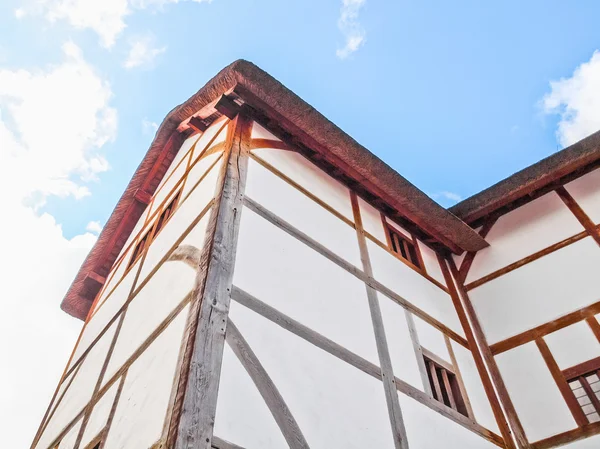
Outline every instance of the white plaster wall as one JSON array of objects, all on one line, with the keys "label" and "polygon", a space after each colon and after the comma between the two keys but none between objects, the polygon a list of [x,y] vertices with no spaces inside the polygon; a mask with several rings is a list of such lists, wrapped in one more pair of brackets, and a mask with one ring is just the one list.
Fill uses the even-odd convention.
[{"label": "white plaster wall", "polygon": [[600,169],[597,169],[565,185],[565,188],[571,195],[587,215],[591,218],[594,223],[600,223]]},{"label": "white plaster wall", "polygon": [[65,390],[69,384],[70,380],[74,377],[75,371],[74,369],[68,376],[66,376],[64,380],[60,383],[57,394],[51,404],[50,412],[51,414],[55,407],[56,409],[56,404],[57,402],[61,397]]},{"label": "white plaster wall", "polygon": [[467,393],[475,418],[476,422],[488,429],[493,431],[499,433],[499,429],[481,379],[474,360],[473,356],[470,351],[458,343],[451,341],[452,347]]},{"label": "white plaster wall", "polygon": [[94,311],[92,311],[92,315],[98,309],[112,292],[123,276],[127,270],[129,264],[133,249],[131,246],[126,253],[123,260],[112,268],[108,278],[107,282],[101,292],[95,306]]},{"label": "white plaster wall", "polygon": [[418,336],[419,342],[421,346],[438,356],[450,364],[452,364],[443,333],[431,325],[420,318],[416,316],[414,318],[416,331]]},{"label": "white plaster wall", "polygon": [[424,387],[420,372],[416,354],[415,352],[406,317],[405,309],[390,299],[378,293],[381,312],[383,317],[384,327],[394,374],[397,377],[424,392]]},{"label": "white plaster wall", "polygon": [[375,208],[358,196],[359,208],[363,225],[363,229],[381,242],[385,244],[387,239],[382,220],[380,211]]},{"label": "white plaster wall", "polygon": [[597,281],[600,262],[600,249],[590,236],[543,257],[522,267],[471,290],[469,294],[488,340],[492,344],[562,316],[598,301],[600,297],[600,286]]},{"label": "white plaster wall", "polygon": [[268,131],[263,127],[257,123],[253,122],[251,134],[251,138],[256,139],[260,138],[264,139],[268,139],[280,141],[281,140]]},{"label": "white plaster wall", "polygon": [[60,445],[59,443],[58,449],[73,449],[82,423],[81,418],[65,435],[61,440]]},{"label": "white plaster wall", "polygon": [[185,168],[189,159],[190,155],[190,150],[194,144],[198,141],[200,137],[199,135],[195,135],[186,139],[181,146],[168,168],[160,182],[157,188],[157,192],[162,189],[166,182],[170,182],[169,178],[173,178],[172,174],[182,166]]},{"label": "white plaster wall", "polygon": [[567,449],[597,449],[600,445],[600,434],[592,437],[579,441],[569,444],[560,447]]},{"label": "white plaster wall", "polygon": [[79,370],[72,383],[68,389],[49,422],[36,447],[38,449],[46,449],[67,425],[83,408],[90,400],[115,332],[116,325],[114,323],[98,342],[90,351],[83,361]]},{"label": "white plaster wall", "polygon": [[[211,148],[216,145],[226,140],[227,132],[230,125],[228,124],[224,126],[226,119],[220,119],[214,123],[206,130],[202,134],[195,147],[193,153],[192,160],[197,159],[202,153],[206,149]],[[217,134],[218,131],[219,133],[214,140],[211,143],[211,139]],[[222,126],[223,129],[219,132]],[[207,145],[210,143],[210,146]]]},{"label": "white plaster wall", "polygon": [[600,344],[587,323],[582,321],[554,332],[544,337],[544,338],[561,370],[569,368],[600,356]]},{"label": "white plaster wall", "polygon": [[83,449],[103,430],[106,425],[118,388],[118,382],[115,382],[93,407],[89,420],[87,424],[79,447]]},{"label": "white plaster wall", "polygon": [[349,189],[339,182],[331,177],[300,154],[291,151],[272,149],[257,149],[252,151],[256,156],[267,162],[295,182],[316,196],[327,204],[350,220],[354,221]]},{"label": "white plaster wall", "polygon": [[248,177],[246,187],[246,195],[281,218],[308,235],[354,265],[361,266],[357,236],[355,230],[334,215],[299,191],[253,160],[249,160]]},{"label": "white plaster wall", "polygon": [[425,312],[450,328],[460,335],[465,336],[450,296],[445,291],[406,265],[371,241],[367,239],[367,245],[373,270],[374,278]]},{"label": "white plaster wall", "polygon": [[[404,228],[392,220],[388,217],[385,217],[385,221],[391,226],[404,235],[407,239],[411,239],[411,233],[409,232]],[[386,242],[386,239],[381,242]]]},{"label": "white plaster wall", "polygon": [[[230,310],[230,317],[255,353],[286,402],[311,448],[316,449],[337,447],[362,449],[366,447],[393,448],[393,442],[382,382],[368,375],[265,319],[233,301]],[[227,440],[229,431],[221,436]]]},{"label": "white plaster wall", "polygon": [[187,316],[190,306],[186,306],[171,323],[129,368],[123,388],[105,444],[106,449],[148,449],[161,437],[177,366],[178,356]]},{"label": "white plaster wall", "polygon": [[562,240],[585,230],[555,192],[551,192],[535,200],[500,217],[492,227],[486,238],[491,245],[478,252],[469,271],[466,282],[469,283]]},{"label": "white plaster wall", "polygon": [[129,305],[111,358],[108,365],[105,377],[105,382],[109,380],[127,360],[142,344],[168,315],[192,290],[195,284],[196,271],[186,264],[180,261],[168,261],[163,264],[145,286],[136,296]]},{"label": "white plaster wall", "polygon": [[445,279],[435,252],[430,248],[418,240],[417,240],[421,253],[427,274],[439,282],[443,285],[447,285]]},{"label": "white plaster wall", "polygon": [[502,376],[529,441],[533,442],[575,428],[576,424],[535,343],[530,342],[495,357]]},{"label": "white plaster wall", "polygon": [[447,448],[473,449],[498,448],[495,444],[483,438],[477,434],[465,428],[403,394],[399,393],[400,404],[407,434],[407,438],[410,449],[426,449]]},{"label": "white plaster wall", "polygon": [[318,253],[248,209],[243,208],[233,283],[259,299],[310,328],[374,363],[379,364],[364,283]]},{"label": "white plaster wall", "polygon": [[187,161],[185,161],[174,169],[173,173],[169,178],[164,181],[164,185],[158,188],[154,195],[154,198],[152,202],[149,206],[150,210],[150,215],[161,208],[162,204],[168,202],[169,199],[173,197],[177,190],[181,189],[182,183],[180,182],[187,170]]},{"label": "white plaster wall", "polygon": [[146,207],[138,220],[131,233],[127,239],[116,260],[118,260],[129,247],[135,238],[142,229],[148,216],[151,207]]},{"label": "white plaster wall", "polygon": [[220,380],[214,431],[214,435],[245,448],[284,448],[288,446],[280,430],[269,409],[252,380],[229,346],[225,344]]},{"label": "white plaster wall", "polygon": [[[215,161],[223,156],[223,152],[217,152],[204,157],[196,162],[189,172],[187,180],[182,192],[182,198],[186,198],[190,191],[196,188],[196,185],[201,178],[206,174],[210,179],[202,179],[201,184],[205,184],[200,188],[208,189],[208,186],[213,185],[213,191],[216,187],[216,183],[222,163],[222,160],[215,165],[214,167],[210,168],[211,166]],[[210,174],[207,173],[209,169],[211,170]]]}]

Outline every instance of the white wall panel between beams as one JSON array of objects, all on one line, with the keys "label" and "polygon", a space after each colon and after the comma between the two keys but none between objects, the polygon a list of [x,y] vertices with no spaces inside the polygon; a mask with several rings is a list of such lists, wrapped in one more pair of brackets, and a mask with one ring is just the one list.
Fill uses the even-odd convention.
[{"label": "white wall panel between beams", "polygon": [[363,225],[363,229],[381,242],[385,244],[387,239],[382,220],[381,212],[359,197],[358,198],[359,208]]},{"label": "white wall panel between beams", "polygon": [[373,269],[373,277],[380,282],[425,312],[462,336],[464,336],[464,332],[449,294],[395,257],[371,241],[367,240],[368,249]]},{"label": "white wall panel between beams", "polygon": [[108,449],[148,449],[161,437],[175,375],[182,337],[189,309],[188,304],[170,324],[130,367],[127,373],[123,388],[104,447]]},{"label": "white wall panel between beams", "polygon": [[[219,120],[214,123],[206,130],[202,134],[198,142],[197,143],[192,156],[192,160],[197,159],[206,148],[210,141],[224,124],[224,120]],[[228,123],[222,130],[212,142],[209,148],[211,148],[216,145],[226,140],[227,132],[229,125]]]},{"label": "white wall panel between beams", "polygon": [[312,449],[349,448],[362,449],[367,447],[390,448],[394,447],[383,387],[381,382],[300,338],[237,303],[231,302],[230,317],[255,353],[279,391]]},{"label": "white wall panel between beams", "polygon": [[[159,184],[156,191],[162,190],[169,177],[173,178],[172,174],[182,166],[185,168],[187,165],[190,156],[189,151],[193,145],[197,142],[200,136],[195,135],[186,139],[178,150],[164,175]],[[155,203],[156,206],[156,200]]]},{"label": "white wall panel between beams", "polygon": [[422,391],[425,391],[419,368],[406,317],[405,309],[395,302],[385,296],[378,294],[379,302],[383,319],[384,327],[387,341],[394,374],[395,376]]},{"label": "white wall panel between beams", "polygon": [[448,364],[452,364],[443,333],[417,316],[414,317],[416,331],[419,339],[420,345],[424,348],[428,350],[447,362]]},{"label": "white wall panel between beams", "polygon": [[[158,189],[154,195],[154,199],[150,205],[150,216],[161,207],[162,203],[166,201],[174,195],[174,193],[182,186],[179,182],[186,172],[187,168],[187,161],[185,161],[174,169],[173,173],[169,179],[163,178],[164,185]],[[173,190],[178,185],[177,189]]]},{"label": "white wall panel between beams", "polygon": [[348,188],[327,174],[301,155],[295,152],[275,149],[257,149],[252,152],[271,165],[298,184],[316,196],[324,202],[343,215],[351,221],[354,221],[353,213],[350,198],[350,192]]},{"label": "white wall panel between beams", "polygon": [[86,427],[79,447],[82,449],[87,447],[87,445],[105,428],[118,388],[119,382],[115,382],[94,406]]},{"label": "white wall panel between beams", "polygon": [[81,418],[65,435],[61,440],[60,445],[59,443],[58,449],[73,449],[75,445],[80,428],[81,428],[82,420]]},{"label": "white wall panel between beams", "polygon": [[592,237],[587,237],[480,286],[470,291],[469,295],[479,318],[489,343],[492,344],[540,325],[554,320],[562,316],[599,301],[600,295],[600,286],[597,281],[600,262],[600,250]]},{"label": "white wall panel between beams", "polygon": [[491,245],[478,252],[469,271],[466,282],[469,283],[534,253],[544,249],[566,238],[574,235],[584,230],[582,226],[556,193],[551,192],[500,217],[485,238]]},{"label": "white wall panel between beams", "polygon": [[565,188],[571,195],[583,210],[592,220],[596,224],[600,223],[600,169],[597,169],[565,185]]},{"label": "white wall panel between beams", "polygon": [[478,370],[471,352],[461,345],[451,340],[452,349],[455,355],[460,372],[462,376],[466,391],[477,423],[490,430],[499,433],[499,429],[491,406],[489,402],[480,376]]},{"label": "white wall panel between beams", "polygon": [[108,365],[104,381],[108,381],[112,376],[142,344],[178,304],[185,299],[186,295],[191,292],[195,284],[196,272],[193,268],[181,261],[168,261],[163,264],[149,281],[135,297],[128,307],[112,356]]},{"label": "white wall panel between beams", "polygon": [[237,286],[285,314],[377,365],[379,362],[364,283],[315,251],[245,207],[241,220],[233,282]]},{"label": "white wall panel between beams", "polygon": [[561,448],[566,449],[597,449],[600,445],[600,434],[592,437],[582,440],[561,446]]},{"label": "white wall panel between beams", "polygon": [[337,254],[356,266],[360,266],[360,259],[358,242],[355,230],[324,208],[256,162],[250,158],[248,170],[248,176],[245,193],[249,197],[267,209],[291,224]]},{"label": "white wall panel between beams", "polygon": [[439,282],[443,285],[447,285],[442,271],[436,254],[432,249],[418,240],[417,240],[421,253],[427,274]]},{"label": "white wall panel between beams", "polygon": [[150,209],[149,204],[144,210],[141,215],[133,229],[131,233],[128,237],[125,243],[118,256],[115,260],[118,260],[128,248],[138,234],[142,229],[145,223],[149,213]]},{"label": "white wall panel between beams", "polygon": [[71,366],[78,360],[83,353],[117,313],[127,300],[133,284],[140,261],[138,261],[132,268],[120,284],[115,289],[102,305],[100,305],[83,330],[80,340],[76,348],[71,362]]},{"label": "white wall panel between beams", "polygon": [[215,423],[214,434],[228,441],[246,448],[277,449],[288,447],[285,439],[282,434],[269,409],[254,383],[229,346],[225,344],[219,387]]},{"label": "white wall panel between beams", "polygon": [[280,141],[281,140],[268,131],[263,127],[254,121],[252,125],[251,138],[254,139],[258,139],[258,138],[274,140]]},{"label": "white wall panel between beams", "polygon": [[[398,231],[407,238],[410,239],[411,237],[411,233],[406,230],[406,229],[399,225],[390,218],[386,216],[385,219],[386,223],[390,225],[393,228]],[[383,240],[384,243],[387,240]]]},{"label": "white wall panel between beams", "polygon": [[468,429],[465,428],[424,405],[399,392],[400,404],[405,422],[408,444],[411,449],[434,449],[438,448],[465,449],[497,449],[496,445]]},{"label": "white wall panel between beams", "polygon": [[495,357],[502,376],[529,441],[533,442],[576,428],[576,424],[552,376],[535,343],[530,342]]},{"label": "white wall panel between beams", "polygon": [[50,420],[36,447],[38,449],[46,449],[48,446],[59,434],[66,426],[87,404],[90,401],[115,332],[116,326],[115,322],[107,331],[93,348],[88,353],[72,383]]},{"label": "white wall panel between beams", "polygon": [[107,282],[104,287],[96,303],[94,311],[92,311],[92,314],[103,304],[106,299],[112,292],[115,287],[122,278],[127,270],[133,250],[133,246],[128,249],[125,255],[123,260],[117,266],[113,266],[111,272],[107,278]]},{"label": "white wall panel between beams", "polygon": [[600,344],[587,323],[582,321],[554,332],[544,337],[544,338],[561,370],[569,368],[600,356]]},{"label": "white wall panel between beams", "polygon": [[[204,157],[195,164],[190,171],[184,188],[182,192],[182,198],[185,198],[189,192],[193,189],[196,184],[208,170],[215,161],[223,156],[223,152],[217,152]],[[212,178],[209,180],[205,178],[199,186],[207,180],[206,186],[213,185],[213,188],[216,187],[216,180],[218,176],[222,162],[222,160],[211,169],[211,174],[206,176]]]}]

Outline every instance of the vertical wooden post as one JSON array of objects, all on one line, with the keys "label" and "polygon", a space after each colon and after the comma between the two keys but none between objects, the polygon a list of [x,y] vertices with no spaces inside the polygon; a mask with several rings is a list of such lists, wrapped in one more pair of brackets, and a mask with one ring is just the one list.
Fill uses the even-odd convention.
[{"label": "vertical wooden post", "polygon": [[[383,320],[376,291],[369,285],[365,284],[375,334],[376,344],[380,362],[382,380],[396,449],[408,449],[408,442],[400,405],[395,379],[383,324]],[[370,261],[357,198],[355,193],[351,191],[351,199],[363,269],[368,276],[372,278],[372,269]]]},{"label": "vertical wooden post", "polygon": [[[487,394],[503,437],[508,448],[515,447],[510,433],[512,433],[519,449],[530,449],[530,445],[501,375],[473,306],[464,287],[463,282],[459,280],[460,274],[453,260],[450,257],[447,261],[453,276],[448,273],[448,267],[440,259],[440,265],[443,271],[460,319],[470,344],[471,349]],[[511,429],[506,426],[506,421],[502,409],[503,409]],[[502,406],[501,410],[499,402]]]},{"label": "vertical wooden post", "polygon": [[180,449],[210,449],[216,412],[217,396],[230,300],[230,296],[247,169],[251,128],[251,121],[242,111],[232,122],[225,149],[226,157],[221,180],[222,186],[216,200],[207,231],[207,238],[203,252],[195,296],[192,307],[188,343],[185,351],[176,403],[171,418],[171,425],[166,447]]}]

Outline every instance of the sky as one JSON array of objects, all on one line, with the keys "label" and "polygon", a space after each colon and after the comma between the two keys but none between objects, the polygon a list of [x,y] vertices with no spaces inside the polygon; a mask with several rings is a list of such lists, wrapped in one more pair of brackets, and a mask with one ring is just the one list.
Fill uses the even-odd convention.
[{"label": "sky", "polygon": [[61,299],[152,140],[158,125],[170,110],[193,94],[221,69],[238,58],[250,60],[274,76],[442,205],[449,206],[600,129],[600,33],[597,25],[600,3],[593,1],[570,2],[543,0],[490,2],[468,1],[301,0],[3,0],[0,4],[0,200],[4,207],[0,222],[0,357],[0,418],[4,447],[28,448],[83,324],[59,310]]}]

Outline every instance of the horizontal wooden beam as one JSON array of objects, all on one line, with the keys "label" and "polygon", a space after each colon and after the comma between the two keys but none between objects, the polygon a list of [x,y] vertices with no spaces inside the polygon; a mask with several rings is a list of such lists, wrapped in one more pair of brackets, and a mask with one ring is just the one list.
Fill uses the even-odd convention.
[{"label": "horizontal wooden beam", "polygon": [[239,112],[241,108],[236,102],[227,95],[223,94],[214,106],[216,110],[230,119],[234,119]]},{"label": "horizontal wooden beam", "polygon": [[208,126],[203,120],[198,117],[194,116],[192,116],[188,122],[189,127],[193,129],[194,131],[199,132],[204,132],[208,127]]},{"label": "horizontal wooden beam", "polygon": [[149,204],[152,198],[152,195],[148,192],[147,191],[142,189],[138,189],[137,191],[136,189],[135,195],[134,197],[136,201],[142,204],[147,205]]}]

